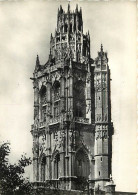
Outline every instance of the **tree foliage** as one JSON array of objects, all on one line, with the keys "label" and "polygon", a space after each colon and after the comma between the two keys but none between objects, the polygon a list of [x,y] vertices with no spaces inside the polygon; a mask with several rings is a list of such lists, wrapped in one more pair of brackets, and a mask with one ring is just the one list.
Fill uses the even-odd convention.
[{"label": "tree foliage", "polygon": [[32,188],[31,184],[27,178],[26,179],[22,176],[25,172],[25,167],[31,164],[31,159],[26,157],[26,155],[22,155],[20,160],[15,164],[11,164],[9,161],[8,157],[10,153],[10,143],[9,142],[3,143],[0,146],[0,194],[5,195],[27,195],[31,193]]}]

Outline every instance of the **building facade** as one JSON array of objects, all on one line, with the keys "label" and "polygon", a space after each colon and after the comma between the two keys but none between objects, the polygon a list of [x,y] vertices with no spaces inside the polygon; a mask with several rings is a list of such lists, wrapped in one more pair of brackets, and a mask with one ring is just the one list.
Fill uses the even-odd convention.
[{"label": "building facade", "polygon": [[83,32],[83,26],[82,11],[77,5],[75,11],[70,11],[70,5],[68,5],[68,9],[66,13],[61,6],[58,10],[57,21],[57,27],[53,36],[51,33],[50,44],[50,51],[47,63],[43,65],[40,64],[39,57],[37,56],[35,69],[33,75],[34,98],[34,123],[31,128],[31,132],[33,137],[33,174],[34,182],[43,183],[50,181],[58,188],[67,190],[72,189],[78,189],[77,181],[82,178],[88,180],[90,189],[105,189],[106,182],[110,181],[112,158],[112,144],[113,126],[111,120],[110,82],[110,73],[107,54],[103,49],[102,44],[95,60],[91,59],[90,48],[90,37],[89,32],[85,34]]}]

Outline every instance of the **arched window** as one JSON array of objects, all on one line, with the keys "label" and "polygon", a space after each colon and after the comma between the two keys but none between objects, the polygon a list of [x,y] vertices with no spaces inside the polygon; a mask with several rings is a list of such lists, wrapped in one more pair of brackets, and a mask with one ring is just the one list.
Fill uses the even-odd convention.
[{"label": "arched window", "polygon": [[83,151],[85,150],[81,149],[76,153],[75,164],[75,166],[76,176],[81,177],[83,177],[88,178],[88,177],[90,173],[90,167],[88,155]]},{"label": "arched window", "polygon": [[59,177],[59,169],[60,155],[58,153],[55,157],[54,162],[54,179],[58,179]]},{"label": "arched window", "polygon": [[45,181],[46,179],[46,157],[43,157],[41,163],[41,181]]},{"label": "arched window", "polygon": [[53,115],[54,117],[58,117],[60,113],[60,83],[57,81],[56,80],[53,86]]},{"label": "arched window", "polygon": [[40,120],[42,121],[46,121],[46,105],[47,101],[46,92],[46,88],[43,84],[40,91]]}]

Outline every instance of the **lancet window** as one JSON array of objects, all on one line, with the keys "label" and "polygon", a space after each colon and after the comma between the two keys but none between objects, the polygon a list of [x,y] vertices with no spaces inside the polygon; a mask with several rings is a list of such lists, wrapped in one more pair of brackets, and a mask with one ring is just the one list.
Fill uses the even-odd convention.
[{"label": "lancet window", "polygon": [[42,86],[40,92],[40,120],[42,121],[46,121],[46,108],[47,100],[46,91],[46,87],[44,86]]},{"label": "lancet window", "polygon": [[54,161],[54,178],[57,179],[59,178],[59,168],[60,156],[61,155],[57,154]]},{"label": "lancet window", "polygon": [[60,83],[57,81],[56,81],[53,86],[53,113],[54,117],[58,117],[60,113]]}]

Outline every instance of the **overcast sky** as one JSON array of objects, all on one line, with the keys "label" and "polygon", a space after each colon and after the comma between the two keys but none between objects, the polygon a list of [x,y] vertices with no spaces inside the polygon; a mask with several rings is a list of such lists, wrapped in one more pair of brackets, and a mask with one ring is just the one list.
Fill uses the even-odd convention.
[{"label": "overcast sky", "polygon": [[[50,34],[55,32],[57,16],[57,9],[61,3],[66,11],[67,9],[67,1],[56,1],[36,1],[4,2],[0,2],[0,120],[0,140],[10,140],[12,150],[11,161],[14,162],[19,158],[24,151],[30,156],[32,151],[32,138],[30,132],[33,121],[33,88],[32,81],[29,79],[32,75],[35,65],[36,55],[39,54],[41,64],[43,64],[48,60],[49,48]],[[82,8],[84,27],[84,32],[89,30],[91,38],[91,54],[92,58],[96,58],[102,42],[104,50],[108,52],[109,64],[111,71],[111,76],[112,120],[114,124],[115,133],[113,137],[113,178],[117,186],[115,189],[125,191],[136,191],[136,2],[127,1],[105,2],[78,1],[78,6]],[[76,0],[71,3],[71,9],[75,9]],[[31,174],[31,169],[29,169],[27,174]]]}]

